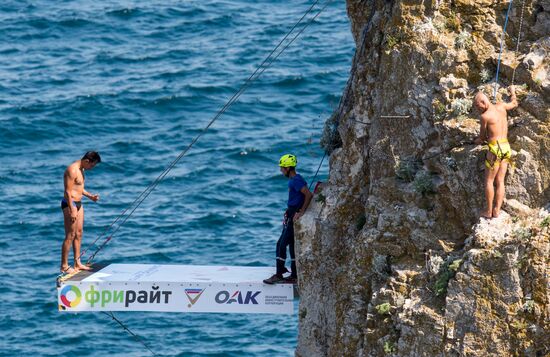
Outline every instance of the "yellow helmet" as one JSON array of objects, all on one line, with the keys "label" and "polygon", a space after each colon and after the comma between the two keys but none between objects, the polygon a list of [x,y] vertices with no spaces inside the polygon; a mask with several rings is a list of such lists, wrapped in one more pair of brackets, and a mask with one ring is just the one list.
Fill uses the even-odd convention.
[{"label": "yellow helmet", "polygon": [[296,167],[297,165],[297,159],[295,155],[290,154],[286,154],[281,157],[279,161],[279,166],[282,167]]}]

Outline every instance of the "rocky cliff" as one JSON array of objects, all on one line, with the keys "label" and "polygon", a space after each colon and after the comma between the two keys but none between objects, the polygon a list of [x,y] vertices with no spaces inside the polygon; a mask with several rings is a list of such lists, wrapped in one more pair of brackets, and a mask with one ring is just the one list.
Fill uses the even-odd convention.
[{"label": "rocky cliff", "polygon": [[[479,211],[483,206],[484,149],[471,143],[479,132],[478,114],[471,108],[475,89],[483,88],[491,96],[508,2],[490,0],[419,1],[347,0],[347,4],[356,46],[350,77],[338,109],[326,124],[322,145],[330,152],[330,175],[305,216],[297,224],[297,251],[301,295],[299,338],[297,356],[544,356],[550,355],[549,211],[550,205],[550,0],[525,0],[522,17],[522,1],[514,2],[506,34],[499,81],[498,100],[507,100],[505,86],[513,82],[518,85],[520,106],[509,114],[509,138],[514,154],[514,168],[508,173],[505,212],[497,219],[479,220]],[[522,31],[516,52],[517,38],[520,27]]]}]

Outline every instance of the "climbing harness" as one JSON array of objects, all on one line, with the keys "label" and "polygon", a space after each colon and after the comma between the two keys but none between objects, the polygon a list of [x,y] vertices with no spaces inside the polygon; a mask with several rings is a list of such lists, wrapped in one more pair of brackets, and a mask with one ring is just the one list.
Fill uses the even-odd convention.
[{"label": "climbing harness", "polygon": [[511,162],[511,149],[507,139],[502,139],[500,140],[494,140],[488,143],[487,144],[487,148],[490,153],[494,155],[495,158],[492,162],[486,158],[485,163],[486,167],[492,170],[496,166],[498,167],[502,161],[506,161]]}]

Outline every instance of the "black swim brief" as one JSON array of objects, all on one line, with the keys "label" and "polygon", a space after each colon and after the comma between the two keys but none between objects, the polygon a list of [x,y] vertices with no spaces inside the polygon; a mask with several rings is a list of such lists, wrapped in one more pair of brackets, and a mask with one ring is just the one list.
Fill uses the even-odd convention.
[{"label": "black swim brief", "polygon": [[[66,199],[64,197],[61,201],[61,208],[62,210],[68,207],[68,204]],[[73,205],[77,208],[77,211],[79,211],[82,205],[81,201],[73,201]]]}]

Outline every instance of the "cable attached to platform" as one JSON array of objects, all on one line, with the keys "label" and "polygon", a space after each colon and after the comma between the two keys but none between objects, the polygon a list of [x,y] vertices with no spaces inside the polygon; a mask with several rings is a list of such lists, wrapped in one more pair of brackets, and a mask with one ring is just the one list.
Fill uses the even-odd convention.
[{"label": "cable attached to platform", "polygon": [[[321,0],[316,0],[298,21],[292,27],[283,38],[226,103],[222,107],[210,121],[192,141],[161,173],[101,234],[81,253],[80,258],[102,238],[106,237],[96,250],[91,254],[86,263],[91,263],[95,257],[106,245],[110,241],[120,228],[167,175],[214,123],[217,120],[227,111],[229,107],[235,103],[248,87],[264,73],[273,63],[313,22],[327,7],[334,0],[327,0],[316,14],[312,17],[293,35],[294,31],[314,9]],[[286,44],[282,45],[288,38],[289,40]],[[116,222],[120,223],[115,227]],[[108,235],[106,234],[112,230]]]},{"label": "cable attached to platform", "polygon": [[102,311],[100,312],[108,316],[114,321],[118,323],[122,328],[132,336],[150,352],[153,356],[157,356],[157,354],[147,345],[145,341],[136,334],[129,329],[127,325],[126,325],[120,320],[115,316],[113,312],[108,312]]}]

